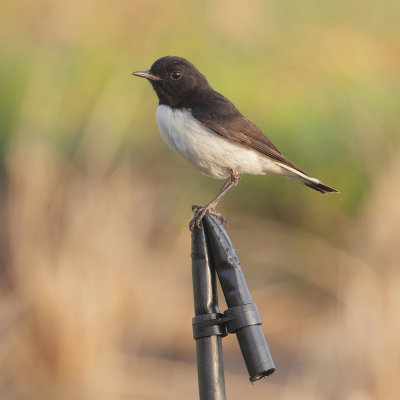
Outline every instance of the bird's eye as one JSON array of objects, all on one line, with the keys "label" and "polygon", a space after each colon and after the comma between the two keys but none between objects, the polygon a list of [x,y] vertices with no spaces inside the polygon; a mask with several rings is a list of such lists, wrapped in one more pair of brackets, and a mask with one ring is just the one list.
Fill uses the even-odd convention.
[{"label": "bird's eye", "polygon": [[173,80],[177,80],[181,78],[182,75],[180,71],[175,71],[171,73],[171,77]]}]

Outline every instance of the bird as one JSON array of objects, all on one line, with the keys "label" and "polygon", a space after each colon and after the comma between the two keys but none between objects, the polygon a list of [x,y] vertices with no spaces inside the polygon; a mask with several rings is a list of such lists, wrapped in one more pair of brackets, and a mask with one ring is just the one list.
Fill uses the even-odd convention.
[{"label": "bird", "polygon": [[216,206],[224,195],[238,184],[241,174],[263,175],[270,174],[280,175],[299,182],[321,193],[333,193],[339,191],[310,176],[285,157],[265,134],[252,122],[240,113],[233,103],[210,86],[206,77],[187,59],[175,56],[166,56],[156,60],[149,70],[132,72],[135,76],[147,79],[151,84],[158,97],[159,102],[156,112],[156,121],[162,137],[169,147],[195,166],[204,174],[213,178],[226,180],[217,194],[206,206],[193,206],[194,217],[188,226],[192,232],[195,226],[199,227],[202,219],[206,213],[213,215],[224,223],[224,217],[216,211]]}]

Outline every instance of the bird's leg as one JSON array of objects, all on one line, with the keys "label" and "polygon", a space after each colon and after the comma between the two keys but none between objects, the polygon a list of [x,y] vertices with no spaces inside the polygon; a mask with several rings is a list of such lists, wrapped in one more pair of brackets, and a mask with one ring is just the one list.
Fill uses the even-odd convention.
[{"label": "bird's leg", "polygon": [[219,219],[221,223],[227,222],[226,221],[222,214],[216,212],[215,208],[223,196],[230,190],[237,185],[240,179],[239,173],[235,170],[229,168],[230,173],[229,177],[223,185],[214,199],[209,203],[205,206],[192,206],[192,210],[195,212],[194,217],[190,222],[189,227],[192,232],[195,226],[200,227],[200,223],[202,219],[206,213],[213,215]]}]

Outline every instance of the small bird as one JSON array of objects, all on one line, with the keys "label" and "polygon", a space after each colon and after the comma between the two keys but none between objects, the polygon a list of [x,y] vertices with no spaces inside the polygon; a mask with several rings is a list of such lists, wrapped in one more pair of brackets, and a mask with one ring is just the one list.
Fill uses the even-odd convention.
[{"label": "small bird", "polygon": [[159,99],[159,103],[156,114],[156,120],[161,134],[166,143],[204,174],[217,179],[227,179],[214,199],[205,206],[193,206],[194,216],[189,226],[192,231],[195,225],[199,227],[202,219],[206,213],[216,216],[223,222],[224,218],[216,210],[217,204],[226,193],[238,184],[241,174],[263,175],[268,174],[281,175],[297,181],[322,193],[338,191],[309,176],[297,166],[284,157],[268,137],[253,123],[242,115],[230,101],[211,87],[206,78],[192,63],[182,57],[166,56],[155,61],[149,71],[137,71],[132,74],[149,80]]}]

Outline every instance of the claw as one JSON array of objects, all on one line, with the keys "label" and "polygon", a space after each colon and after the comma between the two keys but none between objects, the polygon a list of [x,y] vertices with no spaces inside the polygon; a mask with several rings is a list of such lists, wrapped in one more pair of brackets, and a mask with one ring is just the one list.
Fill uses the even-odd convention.
[{"label": "claw", "polygon": [[193,213],[194,211],[194,216],[192,220],[190,221],[189,226],[190,231],[194,231],[193,230],[195,226],[199,228],[202,220],[204,217],[206,213],[214,216],[219,220],[221,224],[226,224],[224,225],[228,226],[228,221],[224,218],[222,214],[216,212],[215,208],[214,206],[209,204],[209,205],[205,206],[201,206],[193,205],[192,208]]}]

